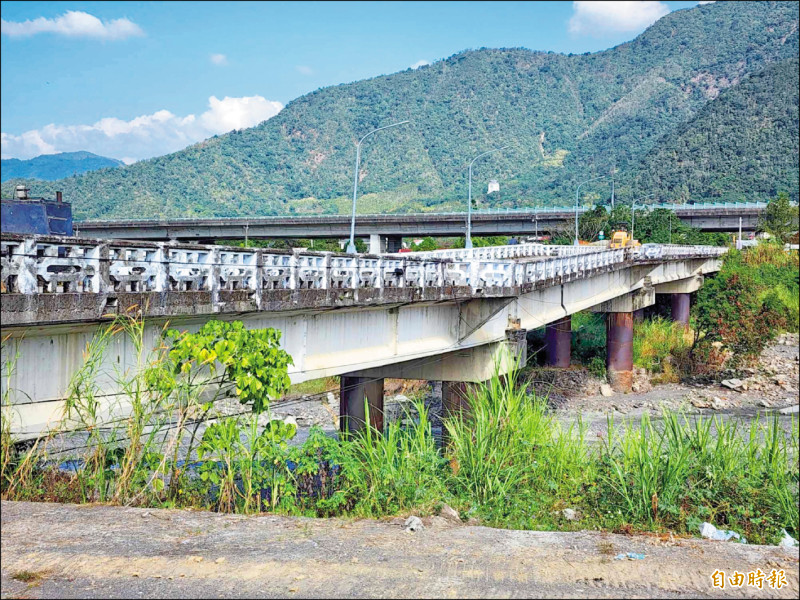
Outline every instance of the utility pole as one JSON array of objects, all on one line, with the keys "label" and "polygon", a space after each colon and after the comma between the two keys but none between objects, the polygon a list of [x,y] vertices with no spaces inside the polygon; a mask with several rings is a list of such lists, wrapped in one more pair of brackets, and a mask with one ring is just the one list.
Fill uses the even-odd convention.
[{"label": "utility pole", "polygon": [[604,178],[609,176],[607,175],[603,175],[585,181],[580,183],[577,187],[576,192],[575,215],[575,233],[574,244],[575,246],[579,245],[579,234],[578,219],[579,197],[579,191],[582,186],[587,183]]},{"label": "utility pole", "polygon": [[468,198],[467,224],[466,231],[465,248],[472,248],[471,231],[471,214],[472,210],[471,195],[472,171],[473,164],[477,159],[494,152],[497,152],[506,149],[508,146],[494,149],[483,153],[473,158],[470,164],[469,169]]},{"label": "utility pole", "polygon": [[356,249],[354,241],[356,210],[357,189],[360,161],[360,151],[361,143],[369,136],[379,131],[404,124],[409,123],[410,122],[408,120],[375,129],[362,137],[357,144],[357,151],[355,167],[352,212],[350,239],[346,250],[348,254],[356,254]]}]

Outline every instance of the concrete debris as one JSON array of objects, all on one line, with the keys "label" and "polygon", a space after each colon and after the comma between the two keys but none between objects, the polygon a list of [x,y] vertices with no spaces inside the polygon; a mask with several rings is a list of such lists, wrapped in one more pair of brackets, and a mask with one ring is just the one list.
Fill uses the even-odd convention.
[{"label": "concrete debris", "polygon": [[726,401],[719,397],[713,397],[711,404],[711,408],[715,410],[723,410],[728,407]]},{"label": "concrete debris", "polygon": [[334,404],[336,401],[336,397],[333,392],[328,391],[326,395],[326,399],[328,404]]},{"label": "concrete debris", "polygon": [[743,385],[743,381],[734,377],[733,379],[727,379],[722,381],[721,384],[724,386],[734,390],[739,390]]},{"label": "concrete debris", "polygon": [[614,395],[614,392],[612,388],[609,384],[602,384],[600,387],[600,392],[602,396],[606,397],[610,397]]},{"label": "concrete debris", "polygon": [[459,513],[455,509],[448,505],[444,504],[441,509],[439,515],[444,518],[454,522],[461,523],[461,519]]},{"label": "concrete debris", "polygon": [[412,515],[405,520],[404,527],[404,532],[415,532],[423,530],[424,526],[420,518]]}]

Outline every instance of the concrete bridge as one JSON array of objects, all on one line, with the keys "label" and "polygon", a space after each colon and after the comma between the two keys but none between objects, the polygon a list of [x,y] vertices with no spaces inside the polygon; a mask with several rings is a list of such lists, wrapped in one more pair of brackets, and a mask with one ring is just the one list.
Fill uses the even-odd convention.
[{"label": "concrete bridge", "polygon": [[[312,239],[349,237],[351,218],[347,215],[321,215],[317,216],[195,219],[108,221],[86,221],[75,224],[75,234],[104,239],[195,241],[202,243],[212,243],[216,240],[233,239],[294,238]],[[465,213],[426,214],[358,215],[356,221],[356,238],[371,238],[370,252],[398,251],[402,237],[456,237],[465,235]],[[472,218],[472,234],[478,236],[513,235],[532,235],[552,232],[574,218],[575,206],[501,211],[474,211]],[[664,204],[640,206],[641,211],[662,208],[674,210],[677,217],[689,225],[707,231],[738,232],[740,217],[743,231],[755,231],[760,213],[767,203],[710,203],[689,205]]]},{"label": "concrete bridge", "polygon": [[[688,322],[689,294],[700,287],[704,275],[718,270],[725,248],[659,245],[611,250],[588,246],[550,246],[531,244],[407,254],[357,255],[179,244],[4,235],[2,239],[2,308],[3,364],[15,363],[12,372],[3,376],[3,392],[10,391],[18,418],[14,427],[20,435],[33,436],[59,415],[70,378],[82,363],[84,347],[109,318],[136,308],[146,320],[145,348],[155,346],[164,325],[195,330],[209,319],[242,320],[248,328],[274,328],[282,331],[282,345],[295,361],[290,373],[293,383],[341,374],[341,411],[353,428],[363,421],[363,397],[381,409],[384,377],[444,381],[445,406],[456,405],[464,384],[488,379],[497,360],[504,371],[514,356],[524,357],[526,330],[547,326],[548,361],[554,366],[569,366],[570,315],[588,309],[608,313],[608,371],[614,387],[624,390],[631,385],[633,312],[654,303],[656,293],[673,294],[674,318]],[[134,367],[138,356],[130,340],[120,337],[109,347],[98,382],[105,395],[114,398],[113,370]]]}]

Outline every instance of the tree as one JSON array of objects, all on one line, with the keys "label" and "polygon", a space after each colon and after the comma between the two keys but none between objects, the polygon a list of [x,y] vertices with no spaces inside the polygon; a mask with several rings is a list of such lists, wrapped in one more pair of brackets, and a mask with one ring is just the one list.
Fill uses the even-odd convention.
[{"label": "tree", "polygon": [[784,192],[780,192],[777,198],[770,200],[766,209],[759,218],[758,231],[767,233],[783,244],[787,243],[791,234],[798,230],[798,208],[791,205],[788,194]]}]

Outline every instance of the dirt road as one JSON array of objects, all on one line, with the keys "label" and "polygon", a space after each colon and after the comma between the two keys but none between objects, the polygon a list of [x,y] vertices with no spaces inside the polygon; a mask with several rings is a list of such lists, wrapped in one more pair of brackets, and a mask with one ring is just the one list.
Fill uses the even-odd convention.
[{"label": "dirt road", "polygon": [[[435,516],[424,530],[405,534],[401,521],[352,521],[258,516],[250,517],[188,511],[2,502],[2,597],[48,598],[63,597],[477,597],[798,597],[798,550],[699,540],[661,540],[655,537],[602,534],[593,532],[563,533],[511,531],[458,525]],[[710,577],[715,570],[745,573],[759,569],[768,576],[773,569],[785,571],[787,584],[777,591],[765,581],[762,589],[750,587],[714,589]],[[624,552],[643,553],[646,558],[633,560],[614,558]]]}]

